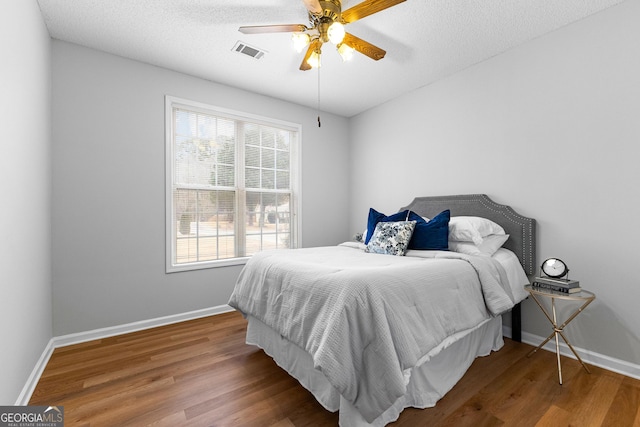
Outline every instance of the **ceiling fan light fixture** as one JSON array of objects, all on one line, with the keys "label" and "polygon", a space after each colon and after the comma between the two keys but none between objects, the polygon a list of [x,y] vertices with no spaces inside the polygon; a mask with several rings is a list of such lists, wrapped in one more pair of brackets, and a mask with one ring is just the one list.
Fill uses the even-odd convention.
[{"label": "ceiling fan light fixture", "polygon": [[313,68],[320,68],[321,66],[321,52],[318,50],[314,50],[311,54],[307,61],[308,64]]},{"label": "ceiling fan light fixture", "polygon": [[345,36],[345,32],[344,25],[341,23],[336,21],[331,24],[328,28],[327,33],[328,38],[333,44],[337,45],[341,43]]},{"label": "ceiling fan light fixture", "polygon": [[[346,33],[344,26],[402,3],[407,0],[359,0],[360,2],[342,12],[342,0],[302,0],[307,11],[308,24],[289,24],[240,26],[238,30],[244,34],[275,33],[294,33],[293,40],[294,47],[300,52],[307,46],[305,54],[299,67],[300,71],[307,71],[311,69],[320,67],[320,46],[331,41],[336,47],[344,62],[350,60],[354,50],[376,61],[385,57],[386,51],[350,33]],[[346,41],[347,45],[341,46]]]},{"label": "ceiling fan light fixture", "polygon": [[345,62],[350,60],[353,58],[353,54],[355,50],[355,49],[350,46],[344,43],[340,43],[337,47],[337,50],[341,57],[344,63]]},{"label": "ceiling fan light fixture", "polygon": [[310,37],[308,34],[304,33],[293,33],[292,36],[292,40],[294,48],[299,54],[301,52],[309,45],[310,41]]}]

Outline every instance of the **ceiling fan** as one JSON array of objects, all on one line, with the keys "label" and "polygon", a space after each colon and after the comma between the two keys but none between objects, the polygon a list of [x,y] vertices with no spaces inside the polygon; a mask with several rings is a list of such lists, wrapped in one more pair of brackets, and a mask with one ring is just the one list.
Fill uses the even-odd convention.
[{"label": "ceiling fan", "polygon": [[308,46],[306,53],[300,67],[304,71],[320,66],[321,47],[324,43],[331,42],[336,45],[339,53],[344,60],[350,59],[355,50],[375,60],[381,59],[386,55],[386,51],[345,31],[343,26],[403,2],[407,0],[366,0],[344,11],[340,0],[302,0],[308,11],[310,26],[302,24],[269,25],[259,26],[242,26],[238,30],[245,34],[251,34],[285,32],[293,32],[294,45],[300,52]]}]

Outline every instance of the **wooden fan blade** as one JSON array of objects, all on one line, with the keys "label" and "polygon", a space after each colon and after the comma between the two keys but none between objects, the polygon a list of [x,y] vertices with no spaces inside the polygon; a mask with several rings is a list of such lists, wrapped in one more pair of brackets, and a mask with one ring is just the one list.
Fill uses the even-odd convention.
[{"label": "wooden fan blade", "polygon": [[407,0],[366,0],[358,4],[347,10],[342,12],[342,20],[346,23],[350,23],[356,21],[365,17],[401,3]]},{"label": "wooden fan blade", "polygon": [[322,43],[318,40],[313,40],[309,45],[304,57],[300,66],[300,70],[305,71],[312,69],[311,65],[309,65],[307,61],[311,55],[314,51],[315,50],[321,47]]},{"label": "wooden fan blade", "polygon": [[343,43],[351,47],[357,51],[377,61],[385,57],[386,51],[349,33],[346,33],[342,43]]},{"label": "wooden fan blade", "polygon": [[308,29],[305,25],[301,24],[287,24],[285,25],[276,25],[254,26],[243,26],[239,28],[239,31],[245,34],[275,33],[280,32],[303,32]]},{"label": "wooden fan blade", "polygon": [[323,10],[318,0],[302,0],[305,5],[305,6],[309,12],[310,13],[314,15],[321,15],[323,14]]}]

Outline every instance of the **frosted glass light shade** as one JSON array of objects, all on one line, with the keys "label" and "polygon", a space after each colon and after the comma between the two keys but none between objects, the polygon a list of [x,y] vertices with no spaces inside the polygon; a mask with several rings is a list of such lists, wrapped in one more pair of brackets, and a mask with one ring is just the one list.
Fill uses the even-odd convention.
[{"label": "frosted glass light shade", "polygon": [[320,53],[314,50],[306,62],[313,68],[319,68],[321,65],[321,58]]},{"label": "frosted glass light shade", "polygon": [[339,22],[333,22],[329,27],[327,31],[327,36],[332,43],[336,45],[340,44],[344,38],[345,34],[345,30],[343,25]]},{"label": "frosted glass light shade", "polygon": [[292,35],[292,39],[293,45],[296,51],[299,53],[310,43],[310,37],[308,34],[304,33],[293,33]]},{"label": "frosted glass light shade", "polygon": [[352,59],[355,49],[343,43],[341,43],[338,47],[337,49],[343,61],[348,61]]}]

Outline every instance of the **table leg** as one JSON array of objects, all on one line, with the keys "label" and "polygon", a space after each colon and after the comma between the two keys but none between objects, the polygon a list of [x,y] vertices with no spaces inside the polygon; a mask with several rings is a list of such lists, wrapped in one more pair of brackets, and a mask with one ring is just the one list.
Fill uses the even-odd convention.
[{"label": "table leg", "polygon": [[535,349],[530,352],[527,356],[528,357],[529,357],[546,344],[549,340],[555,336],[555,327],[553,319],[551,318],[547,312],[547,311],[535,295],[531,294],[532,298],[540,308],[543,313],[544,313],[548,320],[553,326],[554,324],[554,332],[553,332]]},{"label": "table leg", "polygon": [[551,298],[552,311],[554,332],[556,345],[556,351],[558,371],[559,382],[561,386],[563,382],[562,377],[561,361],[560,356],[559,339],[559,335],[562,331],[557,328],[557,320],[555,304],[555,298]]},{"label": "table leg", "polygon": [[558,331],[558,332],[568,346],[587,372],[587,373],[591,373],[588,367],[587,366],[580,357],[576,351],[573,347],[569,342],[565,335],[561,332],[563,331]]}]

